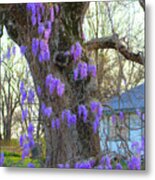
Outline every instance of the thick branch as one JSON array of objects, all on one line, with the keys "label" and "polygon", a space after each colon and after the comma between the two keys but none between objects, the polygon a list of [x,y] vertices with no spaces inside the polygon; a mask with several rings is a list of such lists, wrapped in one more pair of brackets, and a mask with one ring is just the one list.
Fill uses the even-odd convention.
[{"label": "thick branch", "polygon": [[141,53],[134,53],[128,49],[124,43],[120,40],[119,39],[117,35],[114,35],[112,36],[101,38],[91,40],[86,43],[86,46],[88,50],[105,49],[114,49],[116,50],[123,55],[126,59],[131,61],[134,62],[138,63],[142,65],[144,65],[144,58]]}]

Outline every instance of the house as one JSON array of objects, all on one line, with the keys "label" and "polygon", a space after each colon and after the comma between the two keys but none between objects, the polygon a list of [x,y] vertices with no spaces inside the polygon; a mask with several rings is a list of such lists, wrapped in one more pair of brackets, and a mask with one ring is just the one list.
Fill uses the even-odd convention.
[{"label": "house", "polygon": [[102,121],[100,123],[100,128],[99,130],[101,150],[107,152],[107,151],[114,152],[118,154],[126,153],[129,149],[132,153],[134,150],[134,144],[138,146],[140,146],[144,135],[145,117],[144,112],[145,114],[145,95],[144,91],[145,87],[144,88],[145,84],[141,84],[141,85],[135,87],[123,93],[119,96],[114,97],[106,103],[105,102],[104,113],[104,117]]}]

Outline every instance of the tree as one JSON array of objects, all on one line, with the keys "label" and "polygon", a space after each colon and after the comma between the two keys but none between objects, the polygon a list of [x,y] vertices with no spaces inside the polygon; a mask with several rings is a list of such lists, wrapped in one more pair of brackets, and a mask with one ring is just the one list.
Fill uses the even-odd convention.
[{"label": "tree", "polygon": [[[127,59],[140,64],[144,64],[144,57],[140,54],[135,54],[123,45],[116,34],[110,37],[101,38],[92,40],[84,44],[83,39],[82,24],[84,16],[89,6],[89,2],[84,2],[82,3],[65,3],[55,4],[51,3],[43,4],[39,3],[35,4],[9,4],[0,6],[0,24],[6,26],[9,36],[20,46],[23,53],[24,53],[30,68],[39,101],[42,120],[42,124],[44,128],[46,145],[46,167],[55,167],[59,164],[63,164],[68,162],[73,166],[76,161],[99,155],[100,151],[100,145],[99,136],[97,133],[93,133],[92,123],[85,123],[82,121],[80,116],[77,116],[77,121],[76,126],[67,127],[67,124],[62,124],[59,129],[51,129],[51,113],[48,111],[49,115],[43,115],[43,110],[50,110],[52,106],[52,118],[54,119],[61,118],[61,113],[66,109],[70,109],[73,114],[77,114],[78,106],[84,104],[88,107],[92,99],[92,95],[95,89],[88,86],[92,79],[91,76],[75,81],[74,73],[77,65],[76,58],[72,56],[70,49],[72,48],[74,54],[76,48],[77,50],[77,56],[80,56],[80,61],[86,64],[89,64],[89,56],[81,46],[85,47],[90,50],[95,49],[99,49],[110,48],[115,49]],[[48,90],[50,81],[51,81],[52,77],[59,79],[59,83],[58,94],[50,94]],[[43,43],[40,48],[43,54],[36,49],[38,40]],[[39,86],[42,90],[40,95],[37,90]],[[63,93],[65,86],[65,92]],[[44,27],[42,26],[44,22]]]}]

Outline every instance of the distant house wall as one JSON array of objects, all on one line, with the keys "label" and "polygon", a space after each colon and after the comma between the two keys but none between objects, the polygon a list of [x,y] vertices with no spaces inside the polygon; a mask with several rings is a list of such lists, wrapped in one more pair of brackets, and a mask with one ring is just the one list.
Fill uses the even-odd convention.
[{"label": "distant house wall", "polygon": [[[117,123],[119,119],[119,124],[120,124],[123,130],[122,131],[122,135],[128,144],[129,147],[132,152],[132,148],[131,146],[133,142],[136,142],[141,143],[142,138],[144,135],[144,120],[141,119],[137,114],[132,112],[127,112],[129,113],[125,113],[124,118],[125,116],[124,122],[120,122],[119,117],[117,121]],[[121,147],[121,141],[118,136],[114,138],[115,131],[114,130],[116,124],[112,122],[112,119],[110,115],[109,116],[105,116],[103,120],[100,123],[99,133],[101,141],[100,139],[100,141],[101,151],[108,151],[106,150],[114,151],[117,153],[125,154],[123,147]],[[128,127],[128,128],[124,125],[125,123]],[[113,124],[113,128],[112,126]],[[112,131],[114,132],[111,132]]]}]

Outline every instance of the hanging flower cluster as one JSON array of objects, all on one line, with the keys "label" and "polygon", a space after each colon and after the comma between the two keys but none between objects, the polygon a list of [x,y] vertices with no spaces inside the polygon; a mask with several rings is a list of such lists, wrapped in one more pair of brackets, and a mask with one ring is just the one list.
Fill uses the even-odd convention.
[{"label": "hanging flower cluster", "polygon": [[43,103],[42,102],[41,108],[42,114],[46,117],[50,118],[52,114],[53,110],[52,111],[52,107],[45,107],[47,106]]},{"label": "hanging flower cluster", "polygon": [[84,122],[86,122],[88,117],[88,111],[85,105],[79,105],[78,108],[78,113],[79,117],[82,117]]},{"label": "hanging flower cluster", "polygon": [[80,43],[78,42],[77,42],[71,46],[70,53],[72,55],[74,62],[75,62],[81,58],[82,54],[82,47]]},{"label": "hanging flower cluster", "polygon": [[47,87],[51,96],[56,90],[58,96],[61,97],[62,97],[63,93],[64,95],[65,88],[65,84],[60,81],[60,79],[58,79],[52,76],[54,75],[50,74],[46,76],[46,80],[45,81],[46,89]]},{"label": "hanging flower cluster", "polygon": [[90,108],[92,113],[94,114],[95,118],[94,122],[93,123],[93,132],[96,134],[100,124],[100,118],[102,117],[103,109],[102,104],[99,102],[94,101],[90,103]]},{"label": "hanging flower cluster", "polygon": [[34,127],[32,123],[29,123],[29,125],[27,129],[28,134],[27,135],[25,134],[20,136],[20,138],[19,142],[20,146],[22,149],[22,159],[24,159],[29,156],[31,149],[34,147],[35,143],[33,136],[34,128]]},{"label": "hanging flower cluster", "polygon": [[90,75],[95,78],[96,76],[96,67],[95,65],[91,65],[89,64],[88,66],[86,62],[80,62],[76,65],[78,66],[74,69],[74,79],[75,81],[79,79],[81,80],[87,78],[88,76],[89,75]]},{"label": "hanging flower cluster", "polygon": [[51,120],[51,125],[52,129],[57,129],[58,130],[59,129],[61,124],[60,123],[60,119],[58,118]]},{"label": "hanging flower cluster", "polygon": [[4,163],[5,158],[4,157],[4,153],[2,151],[0,154],[0,167],[2,167]]},{"label": "hanging flower cluster", "polygon": [[66,122],[69,128],[75,125],[76,125],[77,119],[76,115],[71,113],[71,111],[66,109],[66,110],[63,111],[61,117],[63,122]]}]

